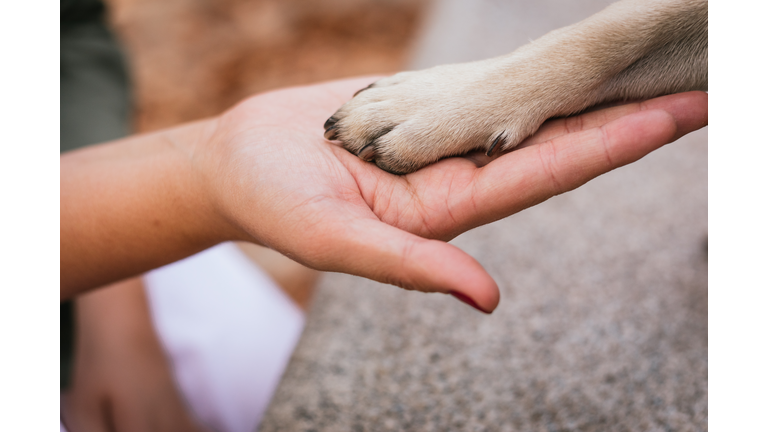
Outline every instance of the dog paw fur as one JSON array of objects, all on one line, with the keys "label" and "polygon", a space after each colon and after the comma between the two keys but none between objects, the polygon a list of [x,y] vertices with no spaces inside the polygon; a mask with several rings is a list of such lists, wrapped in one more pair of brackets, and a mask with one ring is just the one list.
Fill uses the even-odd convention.
[{"label": "dog paw fur", "polygon": [[[380,80],[361,90],[325,123],[325,139],[340,141],[345,149],[391,173],[406,174],[446,157],[461,155],[474,150],[482,150],[489,153],[510,149],[535,131],[546,118],[540,102],[542,95],[534,95],[538,81],[521,70],[512,74],[510,65],[502,65],[497,58],[478,62],[440,66],[418,72],[403,72]],[[519,75],[519,79],[510,78],[510,74]]]}]

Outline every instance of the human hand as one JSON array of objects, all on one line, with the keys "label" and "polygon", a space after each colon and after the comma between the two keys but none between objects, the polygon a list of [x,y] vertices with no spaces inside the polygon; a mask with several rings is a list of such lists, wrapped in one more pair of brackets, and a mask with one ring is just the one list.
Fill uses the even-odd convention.
[{"label": "human hand", "polygon": [[204,431],[191,415],[176,386],[168,363],[152,325],[149,309],[141,280],[136,278],[114,284],[76,299],[77,326],[76,351],[72,384],[62,395],[61,416],[70,432],[124,431]]},{"label": "human hand", "polygon": [[492,312],[499,302],[498,286],[477,261],[456,247],[444,242],[465,231],[505,217],[577,187],[604,173],[639,159],[655,149],[707,124],[707,94],[695,91],[601,110],[547,123],[515,151],[499,156],[483,167],[478,167],[481,156],[446,159],[406,176],[396,176],[383,171],[322,138],[324,121],[357,90],[377,79],[369,77],[275,91],[250,98],[214,120],[205,137],[198,140],[180,140],[202,189],[206,190],[217,212],[243,233],[241,238],[268,246],[312,268],[349,273],[414,290],[450,293],[485,312]]}]

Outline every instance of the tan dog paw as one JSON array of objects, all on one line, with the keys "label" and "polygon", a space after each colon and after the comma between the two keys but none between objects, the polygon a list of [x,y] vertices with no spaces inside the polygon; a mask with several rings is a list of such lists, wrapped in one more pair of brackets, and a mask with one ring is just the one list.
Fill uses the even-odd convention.
[{"label": "tan dog paw", "polygon": [[406,72],[382,79],[361,90],[325,123],[325,138],[339,141],[349,151],[367,161],[371,161],[386,171],[398,174],[406,174],[446,157],[461,155],[474,150],[493,151],[512,148],[535,130],[543,120],[533,103],[520,102],[517,107],[509,107],[509,74],[500,60],[488,60],[480,62],[441,66],[418,72]]}]

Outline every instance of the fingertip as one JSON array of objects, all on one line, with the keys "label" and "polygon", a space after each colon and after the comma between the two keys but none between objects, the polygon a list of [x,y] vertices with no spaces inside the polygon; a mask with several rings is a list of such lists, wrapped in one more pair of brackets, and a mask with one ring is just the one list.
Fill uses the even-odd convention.
[{"label": "fingertip", "polygon": [[482,312],[487,314],[489,313],[479,306],[474,300],[460,292],[454,291],[450,291],[449,294],[466,304],[467,304],[476,309]]},{"label": "fingertip", "polygon": [[646,110],[663,110],[670,114],[675,120],[677,129],[674,139],[701,128],[708,124],[708,94],[703,91],[693,91],[689,92],[668,95],[649,100],[642,103]]},{"label": "fingertip", "polygon": [[645,117],[642,121],[638,121],[638,125],[644,126],[651,136],[655,132],[661,140],[671,141],[673,136],[677,134],[679,127],[677,119],[673,114],[661,109],[645,112]]},{"label": "fingertip", "polygon": [[388,268],[387,280],[396,282],[395,284],[407,289],[413,289],[424,292],[432,292],[450,294],[467,304],[485,313],[491,313],[497,306],[499,302],[499,290],[496,283],[478,261],[454,245],[438,240],[429,240],[413,236],[406,252],[401,256],[403,260],[401,265]]},{"label": "fingertip", "polygon": [[676,118],[666,110],[658,108],[634,113],[613,121],[601,127],[609,138],[606,151],[610,156],[610,169],[614,169],[637,160],[668,143],[674,141],[679,129]]},{"label": "fingertip", "polygon": [[491,278],[492,286],[487,287],[483,290],[479,292],[479,304],[483,309],[484,313],[490,314],[497,308],[500,301],[500,291],[497,284]]},{"label": "fingertip", "polygon": [[678,128],[675,138],[676,139],[686,134],[704,127],[708,125],[708,93],[701,91],[684,93],[681,97],[681,102],[668,111],[674,117],[677,124]]},{"label": "fingertip", "polygon": [[[479,305],[473,298],[461,292],[457,291],[449,291],[448,295],[449,294],[466,304],[467,304],[479,311],[489,315],[495,310],[498,305],[499,301],[499,297],[497,294],[495,300],[486,301],[484,306]],[[496,293],[498,293],[498,289],[496,289]]]},{"label": "fingertip", "polygon": [[433,270],[432,290],[449,294],[485,313],[490,314],[498,305],[500,298],[499,288],[496,283],[479,262],[460,249],[450,244],[435,240],[428,240],[423,250],[430,257],[437,258],[437,262],[428,265]]},{"label": "fingertip", "polygon": [[358,219],[341,232],[342,236],[336,239],[334,252],[323,254],[326,260],[332,256],[340,257],[329,261],[329,265],[319,267],[329,270],[350,273],[413,290],[457,295],[467,303],[486,313],[490,313],[498,306],[500,294],[497,284],[478,261],[457,247],[443,241],[426,239],[398,229],[375,220]]}]

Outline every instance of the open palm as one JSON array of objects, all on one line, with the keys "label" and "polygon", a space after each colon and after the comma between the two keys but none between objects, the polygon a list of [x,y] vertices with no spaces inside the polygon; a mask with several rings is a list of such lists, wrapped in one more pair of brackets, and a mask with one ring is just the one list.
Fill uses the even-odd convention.
[{"label": "open palm", "polygon": [[276,91],[250,98],[220,117],[207,145],[196,146],[192,154],[219,211],[256,241],[271,247],[308,266],[322,270],[345,272],[419,291],[451,293],[486,312],[492,311],[500,301],[496,283],[472,257],[446,242],[464,231],[505,217],[584,184],[592,178],[633,161],[707,123],[707,94],[698,91],[594,111],[567,119],[552,120],[512,152],[491,159],[481,155],[446,159],[408,175],[396,177],[362,160],[323,138],[323,122],[357,90],[377,79],[368,77]]}]

